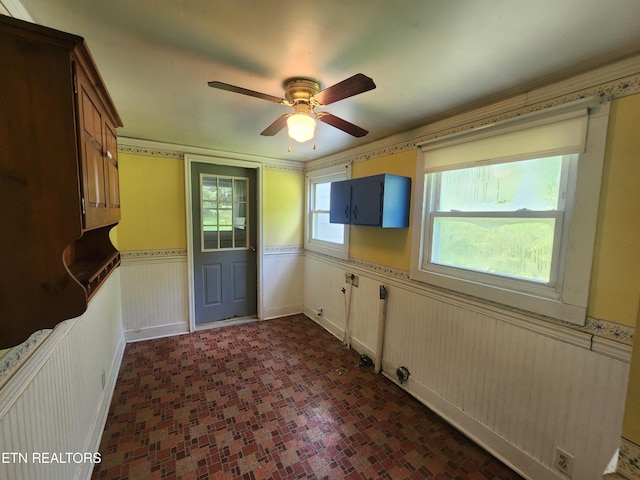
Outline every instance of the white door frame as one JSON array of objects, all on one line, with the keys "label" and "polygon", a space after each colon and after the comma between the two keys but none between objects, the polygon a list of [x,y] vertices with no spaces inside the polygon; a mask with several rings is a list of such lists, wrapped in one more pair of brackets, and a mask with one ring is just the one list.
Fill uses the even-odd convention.
[{"label": "white door frame", "polygon": [[263,213],[263,164],[253,161],[192,154],[184,154],[186,227],[187,251],[187,270],[189,331],[192,332],[198,329],[212,328],[229,325],[231,323],[239,323],[243,320],[234,320],[218,322],[213,322],[204,326],[196,327],[195,320],[194,285],[193,232],[193,218],[191,192],[192,185],[191,178],[191,169],[192,163],[204,163],[214,165],[248,168],[256,170],[256,183],[257,257],[257,316],[260,321],[264,318],[263,310],[261,274],[263,270],[263,227],[262,223]]}]

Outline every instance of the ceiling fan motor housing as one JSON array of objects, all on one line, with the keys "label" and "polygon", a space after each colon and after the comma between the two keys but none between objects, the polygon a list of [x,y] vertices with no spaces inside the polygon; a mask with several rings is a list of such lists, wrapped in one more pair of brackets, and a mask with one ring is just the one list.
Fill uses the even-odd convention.
[{"label": "ceiling fan motor housing", "polygon": [[285,92],[285,98],[289,104],[295,106],[301,103],[309,105],[311,102],[311,97],[320,91],[320,84],[314,80],[303,78],[293,78],[284,81],[283,85]]}]

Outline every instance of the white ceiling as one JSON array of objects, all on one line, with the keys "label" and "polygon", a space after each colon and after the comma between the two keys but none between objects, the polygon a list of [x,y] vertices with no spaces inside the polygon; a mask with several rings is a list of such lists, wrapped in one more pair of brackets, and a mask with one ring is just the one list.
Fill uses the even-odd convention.
[{"label": "white ceiling", "polygon": [[[640,52],[640,0],[324,0],[4,0],[23,7],[35,22],[85,37],[124,123],[119,136],[270,157],[305,161],[364,144],[439,119],[469,106],[479,106],[541,85]],[[293,144],[289,154],[286,129],[273,137],[260,137],[260,132],[289,108],[252,97],[210,88],[206,82],[216,80],[281,97],[283,79],[296,76],[316,78],[325,88],[359,72],[374,79],[377,89],[328,105],[325,110],[369,130],[368,136],[357,139],[328,125],[319,123],[315,143]]]}]

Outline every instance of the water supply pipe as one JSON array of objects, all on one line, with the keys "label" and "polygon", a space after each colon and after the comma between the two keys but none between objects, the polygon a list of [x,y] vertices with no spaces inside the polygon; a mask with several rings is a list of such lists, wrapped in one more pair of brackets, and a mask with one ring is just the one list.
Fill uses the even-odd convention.
[{"label": "water supply pipe", "polygon": [[375,372],[380,373],[382,369],[382,354],[384,334],[386,311],[387,290],[383,285],[379,285],[379,312],[378,317],[377,340],[375,359]]}]

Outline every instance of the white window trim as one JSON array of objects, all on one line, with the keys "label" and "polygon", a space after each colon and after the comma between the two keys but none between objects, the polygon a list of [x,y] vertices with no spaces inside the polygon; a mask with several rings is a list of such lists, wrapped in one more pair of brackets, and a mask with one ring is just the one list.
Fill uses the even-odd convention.
[{"label": "white window trim", "polygon": [[[412,242],[410,277],[415,280],[479,298],[579,325],[584,325],[586,318],[602,174],[609,114],[609,104],[596,104],[590,106],[586,136],[585,149],[579,156],[573,204],[566,207],[571,218],[564,255],[564,268],[560,273],[562,280],[555,295],[547,296],[517,290],[517,281],[508,286],[496,286],[481,283],[472,279],[452,276],[446,273],[422,270],[425,236],[428,232],[427,201],[424,194],[425,184],[425,144],[419,146],[424,152],[418,156],[416,168],[417,181],[414,190],[414,204]],[[553,122],[557,116],[572,110],[571,106],[563,106],[562,112],[537,113],[513,122],[506,121],[483,129],[438,140],[432,143],[452,145],[466,143],[477,139],[500,134],[510,131]],[[582,103],[573,107],[573,111],[586,106]]]},{"label": "white window trim", "polygon": [[323,241],[312,238],[312,217],[310,214],[312,187],[310,186],[314,183],[322,183],[336,181],[346,180],[351,178],[351,164],[344,164],[338,166],[321,169],[306,173],[305,204],[305,219],[304,248],[308,250],[345,260],[349,259],[349,234],[350,230],[348,225],[344,225],[344,244],[337,244]]}]

